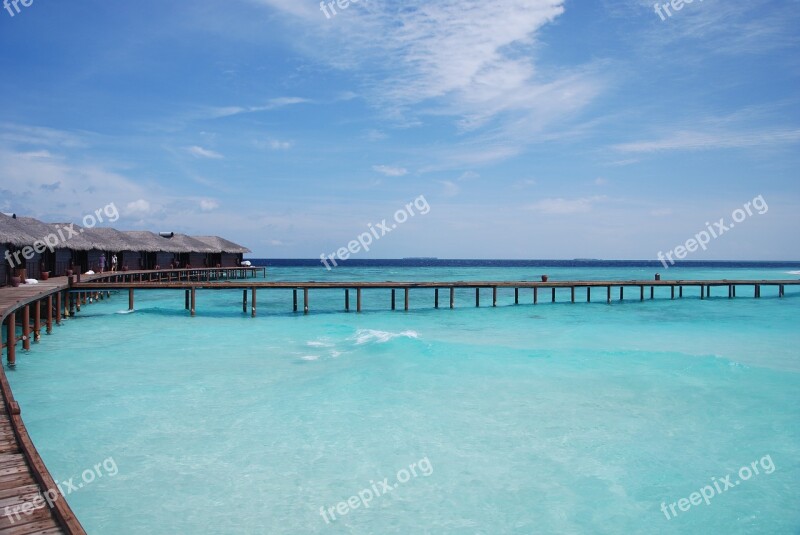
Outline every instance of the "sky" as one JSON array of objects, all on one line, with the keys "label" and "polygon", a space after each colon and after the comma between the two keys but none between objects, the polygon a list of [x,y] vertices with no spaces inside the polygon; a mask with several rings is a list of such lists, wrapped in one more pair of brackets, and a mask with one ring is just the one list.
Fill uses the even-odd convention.
[{"label": "sky", "polygon": [[221,235],[251,248],[255,258],[314,258],[335,252],[368,231],[374,242],[351,258],[654,259],[709,229],[722,229],[701,248],[685,255],[686,260],[800,260],[800,1],[697,0],[656,9],[650,1],[474,0],[341,1],[322,4],[313,0],[34,1],[28,6],[10,3],[0,14],[0,211],[57,221],[77,221],[112,203],[120,210],[116,228]]}]

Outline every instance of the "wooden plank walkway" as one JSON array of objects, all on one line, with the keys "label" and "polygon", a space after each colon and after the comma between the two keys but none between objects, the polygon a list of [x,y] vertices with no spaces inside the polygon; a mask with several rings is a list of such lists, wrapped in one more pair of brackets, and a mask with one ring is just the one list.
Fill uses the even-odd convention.
[{"label": "wooden plank walkway", "polygon": [[[63,497],[32,442],[21,418],[19,405],[14,399],[4,368],[0,367],[0,534],[16,535],[31,534],[84,534],[85,532]],[[32,285],[23,285],[17,288],[0,287],[0,322],[21,307],[39,302],[55,292],[63,291],[69,286],[66,276]],[[51,501],[46,501],[43,496],[48,496]]]}]

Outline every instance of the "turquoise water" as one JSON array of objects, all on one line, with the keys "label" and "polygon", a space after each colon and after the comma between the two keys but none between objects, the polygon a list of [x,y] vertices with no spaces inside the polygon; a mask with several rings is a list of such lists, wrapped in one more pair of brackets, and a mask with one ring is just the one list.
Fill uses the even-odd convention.
[{"label": "turquoise water", "polygon": [[[291,291],[259,291],[257,319],[241,313],[241,292],[199,291],[195,319],[183,311],[183,292],[136,292],[136,313],[126,315],[127,294],[88,307],[18,359],[17,369],[7,372],[31,436],[56,480],[81,481],[81,473],[111,457],[115,466],[67,497],[88,533],[797,533],[800,529],[800,343],[800,290],[788,287],[786,299],[778,299],[768,287],[757,301],[743,287],[734,301],[721,288],[703,302],[688,288],[684,300],[669,301],[669,289],[656,289],[656,300],[639,303],[637,290],[629,289],[624,303],[605,304],[605,289],[597,291],[591,304],[570,304],[567,289],[553,305],[546,294],[534,308],[529,290],[521,291],[521,306],[513,306],[513,290],[500,291],[497,309],[491,308],[491,291],[482,294],[482,308],[474,309],[474,290],[457,292],[456,309],[433,310],[433,290],[411,290],[411,312],[389,311],[390,291],[364,291],[364,314],[343,314],[343,292],[311,290],[311,315],[291,313]],[[330,273],[318,268],[270,269],[270,280],[536,280],[541,268],[340,268]],[[670,269],[662,278],[798,278],[786,269]],[[654,269],[547,268],[552,279],[651,279]],[[685,511],[668,506],[726,478],[740,483]],[[355,497],[358,508],[341,515],[335,507],[361,492],[370,507]],[[742,481],[739,469],[754,462],[760,473]],[[392,491],[381,491],[385,477]]]}]

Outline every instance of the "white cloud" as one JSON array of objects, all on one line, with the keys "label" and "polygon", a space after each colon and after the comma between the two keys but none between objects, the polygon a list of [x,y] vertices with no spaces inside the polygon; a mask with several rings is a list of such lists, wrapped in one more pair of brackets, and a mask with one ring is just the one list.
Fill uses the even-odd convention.
[{"label": "white cloud", "polygon": [[480,174],[476,172],[472,171],[466,171],[459,176],[458,180],[460,181],[476,179],[480,177]]},{"label": "white cloud", "polygon": [[273,150],[289,150],[292,146],[292,142],[288,141],[283,141],[274,139],[269,141],[269,147]]},{"label": "white cloud", "polygon": [[443,195],[447,197],[452,197],[456,196],[460,193],[461,189],[457,184],[451,181],[445,180],[444,181],[440,181],[443,186]]},{"label": "white cloud", "polygon": [[579,198],[574,199],[554,198],[544,199],[527,207],[531,210],[547,214],[552,214],[563,215],[590,212],[595,204],[607,200],[606,196],[593,196],[595,197]]},{"label": "white cloud", "polygon": [[397,177],[406,175],[408,172],[407,168],[385,165],[376,165],[371,168],[375,171],[390,177]]},{"label": "white cloud", "polygon": [[594,184],[597,186],[604,186],[608,184],[608,180],[602,177],[599,177],[594,180]]},{"label": "white cloud", "polygon": [[151,206],[147,200],[143,199],[140,199],[132,202],[129,202],[126,206],[126,215],[135,216],[139,216],[144,215],[150,212]]},{"label": "white cloud", "polygon": [[201,199],[199,204],[201,211],[205,212],[209,212],[215,210],[219,207],[219,203],[215,200],[211,199]]},{"label": "white cloud", "polygon": [[740,148],[751,148],[780,145],[792,144],[800,142],[800,129],[778,129],[771,130],[744,132],[731,131],[725,132],[713,132],[679,131],[659,139],[618,144],[613,146],[615,150],[625,153],[649,153],[669,151],[683,151]]},{"label": "white cloud", "polygon": [[205,149],[199,146],[193,146],[185,148],[187,152],[197,158],[218,159],[224,158],[224,156],[219,153],[212,150]]}]

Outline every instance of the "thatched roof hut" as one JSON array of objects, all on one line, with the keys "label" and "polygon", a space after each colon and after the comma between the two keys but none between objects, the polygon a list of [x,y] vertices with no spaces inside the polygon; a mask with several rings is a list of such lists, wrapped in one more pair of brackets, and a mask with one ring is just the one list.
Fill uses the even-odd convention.
[{"label": "thatched roof hut", "polygon": [[34,244],[37,238],[30,234],[27,228],[20,223],[19,219],[13,218],[4,214],[0,213],[0,244],[9,244],[15,247],[22,247]]},{"label": "thatched roof hut", "polygon": [[134,239],[140,246],[139,250],[143,252],[162,252],[177,253],[186,252],[182,246],[176,242],[172,242],[168,239],[149,231],[123,231],[123,233]]},{"label": "thatched roof hut", "polygon": [[215,253],[223,253],[242,254],[249,253],[252,251],[247,248],[225,239],[218,236],[193,236],[193,238],[206,244],[215,249]]}]

